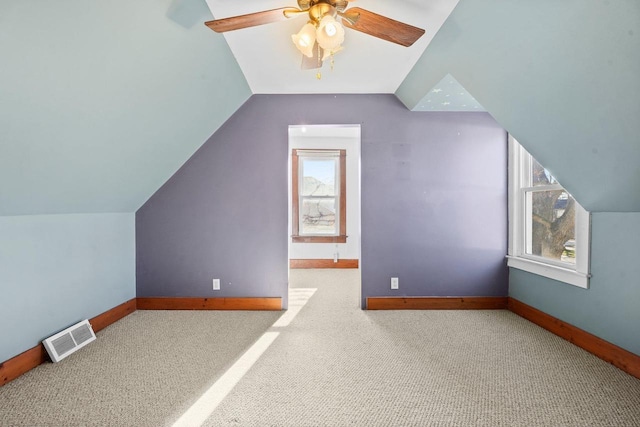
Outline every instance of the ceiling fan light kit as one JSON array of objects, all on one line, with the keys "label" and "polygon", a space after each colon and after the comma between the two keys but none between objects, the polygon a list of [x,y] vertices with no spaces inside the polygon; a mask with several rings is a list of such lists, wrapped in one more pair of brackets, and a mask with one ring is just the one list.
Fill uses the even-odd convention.
[{"label": "ceiling fan light kit", "polygon": [[[298,0],[298,8],[284,8],[270,10],[205,22],[208,27],[217,32],[224,32],[261,25],[307,14],[309,19],[297,34],[292,35],[292,40],[297,49],[307,58],[317,59],[317,61],[303,61],[303,68],[321,68],[323,61],[331,56],[331,66],[333,70],[333,55],[343,49],[342,45],[344,41],[345,31],[344,26],[406,47],[410,46],[424,34],[424,30],[360,8],[351,8],[347,10],[349,0]],[[304,67],[304,63],[313,65]],[[339,17],[342,23],[335,18]]]},{"label": "ceiling fan light kit", "polygon": [[321,48],[325,50],[336,51],[339,49],[344,41],[344,36],[345,32],[344,27],[331,16],[327,15],[320,20],[316,34],[316,39]]},{"label": "ceiling fan light kit", "polygon": [[302,54],[310,58],[313,57],[313,48],[316,41],[316,29],[314,25],[310,22],[305,24],[297,34],[292,35],[292,39],[295,45]]}]

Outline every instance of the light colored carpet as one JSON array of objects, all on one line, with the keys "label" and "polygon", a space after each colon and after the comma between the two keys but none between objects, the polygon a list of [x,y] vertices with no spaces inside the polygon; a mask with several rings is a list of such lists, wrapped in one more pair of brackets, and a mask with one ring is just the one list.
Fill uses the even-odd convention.
[{"label": "light colored carpet", "polygon": [[208,426],[631,426],[640,426],[640,381],[508,311],[360,311],[358,270],[292,270],[291,287],[318,289],[289,325],[271,326],[281,313],[223,312],[136,312],[98,334],[98,340],[59,364],[46,364],[0,389],[0,425],[127,425],[154,426],[171,425],[265,332],[279,332],[278,336],[204,423]]},{"label": "light colored carpet", "polygon": [[158,426],[169,425],[189,407],[196,396],[205,390],[257,339],[275,322],[281,313],[274,312],[154,311],[137,311],[98,333],[97,340],[57,364],[46,363],[0,388],[0,426]]}]

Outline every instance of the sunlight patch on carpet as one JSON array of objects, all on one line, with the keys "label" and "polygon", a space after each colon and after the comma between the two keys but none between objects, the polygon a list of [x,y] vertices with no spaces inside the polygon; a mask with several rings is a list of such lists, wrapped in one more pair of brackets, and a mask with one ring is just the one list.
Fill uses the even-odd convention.
[{"label": "sunlight patch on carpet", "polygon": [[288,309],[273,325],[273,327],[287,327],[317,290],[317,288],[293,288],[289,290],[289,302]]},{"label": "sunlight patch on carpet", "polygon": [[[276,339],[281,332],[268,332],[267,331],[204,393],[172,426],[174,427],[188,427],[201,426],[219,405]],[[289,292],[289,307],[272,326],[280,328],[288,326],[315,293],[318,288],[291,288]]]},{"label": "sunlight patch on carpet", "polygon": [[173,427],[187,427],[200,426],[211,414],[260,357],[269,347],[275,340],[280,332],[266,332],[255,343],[187,410],[173,425]]}]

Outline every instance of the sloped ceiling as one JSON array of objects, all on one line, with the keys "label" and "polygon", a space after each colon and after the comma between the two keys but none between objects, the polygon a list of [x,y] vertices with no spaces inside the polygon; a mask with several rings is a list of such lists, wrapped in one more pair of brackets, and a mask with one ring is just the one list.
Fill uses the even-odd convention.
[{"label": "sloped ceiling", "polygon": [[547,2],[489,0],[478,1],[462,0],[395,94],[410,108],[418,107],[421,100],[445,75],[450,74],[503,126],[566,187],[588,211],[640,211],[640,3],[636,1],[570,0]]},{"label": "sloped ceiling", "polygon": [[[167,0],[107,1],[62,0],[54,2],[3,0],[0,6],[0,215],[109,212],[133,212],[139,208],[251,94],[250,90],[227,44],[200,23],[190,27],[182,17],[183,5]],[[185,15],[212,18],[203,0],[195,0]]]}]

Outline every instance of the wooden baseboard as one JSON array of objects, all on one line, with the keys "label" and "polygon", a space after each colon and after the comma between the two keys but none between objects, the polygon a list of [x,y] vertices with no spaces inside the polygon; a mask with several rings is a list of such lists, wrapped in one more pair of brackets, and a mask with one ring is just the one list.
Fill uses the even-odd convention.
[{"label": "wooden baseboard", "polygon": [[508,309],[514,313],[532,322],[604,360],[635,377],[640,379],[640,356],[630,352],[587,332],[528,305],[520,301],[510,297],[508,301]]},{"label": "wooden baseboard", "polygon": [[282,310],[282,301],[280,297],[262,298],[223,297],[219,298],[201,298],[179,297],[137,297],[137,309],[140,310],[277,310]]},{"label": "wooden baseboard", "polygon": [[472,309],[484,310],[485,309],[507,309],[507,297],[367,297],[367,310],[397,310],[401,309],[418,310],[436,310],[440,309],[449,310]]},{"label": "wooden baseboard", "polygon": [[[4,362],[0,363],[0,386],[2,386],[50,359],[43,345],[41,343],[36,346]],[[107,311],[89,320],[93,330],[97,332],[136,310],[136,299],[134,298]]]},{"label": "wooden baseboard", "polygon": [[316,269],[314,268],[323,269],[331,268],[348,269],[357,269],[359,266],[359,259],[340,259],[336,262],[332,259],[290,259],[290,269]]},{"label": "wooden baseboard", "polygon": [[48,360],[49,358],[43,345],[40,344],[4,362],[0,363],[0,386],[4,386],[7,383],[15,379],[34,368]]},{"label": "wooden baseboard", "polygon": [[136,311],[136,298],[134,298],[109,310],[89,320],[95,333],[103,329],[119,320]]}]

